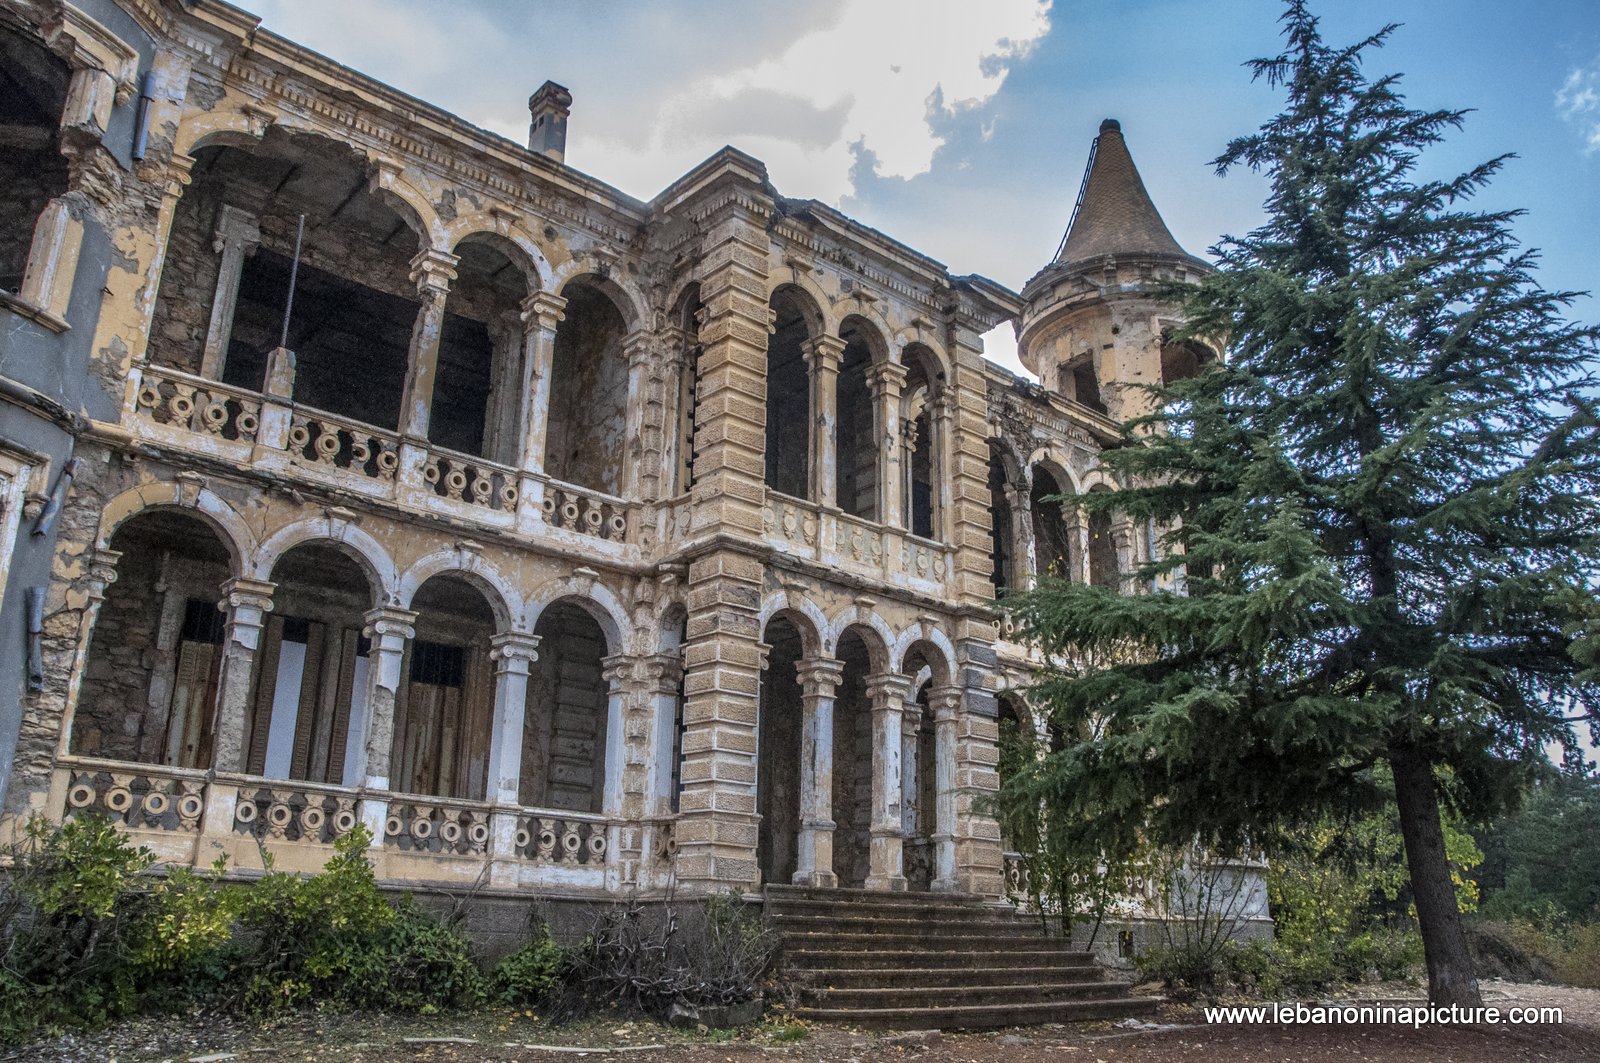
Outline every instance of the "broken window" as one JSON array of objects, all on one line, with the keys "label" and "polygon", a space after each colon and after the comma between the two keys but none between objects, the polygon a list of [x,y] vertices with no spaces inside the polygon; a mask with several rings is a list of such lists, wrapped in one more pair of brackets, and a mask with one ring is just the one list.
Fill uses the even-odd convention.
[{"label": "broken window", "polygon": [[608,647],[603,629],[579,604],[560,600],[543,610],[533,632],[540,637],[538,658],[531,668],[525,714],[520,800],[521,805],[599,814],[604,806],[609,689],[603,673]]},{"label": "broken window", "polygon": [[370,649],[362,633],[365,615],[374,602],[370,583],[358,563],[332,545],[313,543],[296,547],[279,559],[272,572],[274,608],[267,618],[257,656],[254,694],[248,726],[247,773],[271,778],[354,785],[359,781],[347,777],[346,766],[359,763]]},{"label": "broken window", "polygon": [[811,449],[812,382],[805,349],[813,334],[808,318],[808,301],[794,289],[780,288],[770,303],[774,318],[774,331],[768,336],[766,375],[766,429],[765,482],[771,490],[796,498],[814,500],[810,479]]},{"label": "broken window", "polygon": [[461,578],[445,574],[430,578],[417,592],[410,607],[417,611],[416,636],[408,645],[404,676],[395,711],[393,759],[395,787],[399,792],[482,801],[487,794],[487,762],[492,722],[493,680],[489,650],[496,620],[482,592]]},{"label": "broken window", "polygon": [[19,293],[26,272],[37,221],[49,202],[69,190],[68,162],[60,153],[59,129],[70,78],[70,68],[34,40],[8,28],[0,27],[0,290]]},{"label": "broken window", "polygon": [[1064,579],[1077,579],[1079,570],[1073,534],[1066,520],[1066,511],[1058,497],[1065,494],[1054,475],[1042,466],[1035,466],[1033,470],[1033,483],[1030,497],[1033,523],[1036,568],[1039,575],[1051,575]]},{"label": "broken window", "polygon": [[413,328],[419,309],[410,264],[420,245],[418,234],[378,195],[370,191],[364,159],[346,144],[274,128],[252,149],[230,146],[198,149],[190,183],[174,214],[150,336],[149,356],[153,362],[253,390],[262,389],[268,352],[280,344],[299,214],[307,216],[287,345],[297,355],[293,398],[297,403],[355,421],[392,429],[397,426]]},{"label": "broken window", "polygon": [[839,638],[836,657],[845,664],[835,699],[833,723],[833,748],[832,809],[835,825],[833,840],[834,870],[841,888],[863,888],[870,869],[870,844],[872,777],[872,710],[866,684],[872,668],[868,644],[858,629],[849,627]]},{"label": "broken window", "polygon": [[880,512],[878,476],[877,415],[875,398],[870,376],[877,359],[870,344],[868,327],[861,320],[847,318],[840,332],[846,344],[841,360],[837,389],[837,497],[839,508],[849,515],[868,520],[877,520]]},{"label": "broken window", "polygon": [[1092,355],[1084,356],[1062,367],[1060,389],[1065,397],[1102,414],[1109,412],[1102,397],[1098,376]]},{"label": "broken window", "polygon": [[628,371],[623,345],[627,325],[615,302],[595,283],[581,279],[570,282],[561,293],[567,300],[565,315],[555,334],[549,409],[546,413],[546,471],[553,479],[617,496],[622,489],[628,381]]},{"label": "broken window", "polygon": [[937,420],[935,407],[943,391],[943,375],[930,351],[918,344],[906,347],[903,358],[907,371],[901,402],[901,428],[905,446],[902,457],[905,482],[905,516],[910,533],[926,538],[939,538],[939,505],[938,486],[943,478],[939,470],[941,441],[936,438]]},{"label": "broken window", "polygon": [[673,494],[681,494],[690,490],[694,483],[694,454],[698,391],[699,360],[702,350],[699,338],[699,328],[703,310],[699,295],[699,285],[690,285],[681,300],[677,320],[684,344],[679,380],[678,421],[676,440],[676,477]]},{"label": "broken window", "polygon": [[71,748],[75,754],[190,768],[209,768],[212,757],[210,739],[226,622],[217,604],[230,573],[229,553],[207,523],[182,512],[161,509],[138,515],[116,530],[109,549],[120,552],[116,580],[107,589],[91,638],[73,724]]},{"label": "broken window", "polygon": [[991,441],[989,445],[988,482],[990,501],[989,511],[992,525],[991,559],[992,567],[991,579],[997,593],[1017,586],[1015,577],[1013,553],[1014,529],[1005,459],[1001,450]]},{"label": "broken window", "polygon": [[1209,352],[1201,345],[1192,341],[1165,342],[1161,349],[1161,377],[1163,386],[1169,386],[1177,381],[1191,377],[1197,374],[1209,358]]}]

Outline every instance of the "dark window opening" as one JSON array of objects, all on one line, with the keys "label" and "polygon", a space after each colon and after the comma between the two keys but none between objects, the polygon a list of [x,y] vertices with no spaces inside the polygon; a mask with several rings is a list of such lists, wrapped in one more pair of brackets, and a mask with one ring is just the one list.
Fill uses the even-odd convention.
[{"label": "dark window opening", "polygon": [[[296,357],[294,400],[299,404],[364,423],[393,429],[398,423],[412,328],[419,308],[415,302],[382,292],[302,262],[299,268],[288,345]],[[278,345],[291,265],[290,258],[263,248],[246,261],[241,275],[238,300],[223,381],[255,391],[263,387],[267,353]]]},{"label": "dark window opening", "polygon": [[466,653],[464,647],[416,639],[412,647],[410,677],[412,682],[459,689],[464,684],[466,668]]},{"label": "dark window opening", "polygon": [[213,645],[223,644],[227,617],[214,602],[190,597],[186,603],[185,614],[180,637],[184,641],[198,642]]},{"label": "dark window opening", "polygon": [[1034,467],[1031,495],[1035,557],[1038,573],[1053,575],[1065,579],[1077,579],[1073,545],[1061,502],[1053,497],[1064,494],[1054,477],[1043,468]]},{"label": "dark window opening", "polygon": [[624,431],[628,393],[628,374],[623,345],[627,322],[607,294],[592,285],[575,280],[562,291],[568,302],[555,337],[546,448],[546,471],[558,480],[614,495],[621,494],[624,457]]},{"label": "dark window opening", "polygon": [[988,466],[989,509],[992,526],[991,560],[992,564],[991,578],[997,592],[1015,587],[1012,555],[1014,531],[1004,461],[997,449],[991,444]]},{"label": "dark window opening", "polygon": [[1070,379],[1071,392],[1069,396],[1075,401],[1102,414],[1108,413],[1108,409],[1103,401],[1097,375],[1091,361],[1085,361],[1069,367],[1066,372]]},{"label": "dark window opening", "polygon": [[811,499],[810,456],[811,380],[804,349],[810,334],[798,298],[781,291],[771,302],[776,318],[774,332],[768,337],[766,391],[765,482],[771,490],[796,498]]},{"label": "dark window opening", "polygon": [[874,363],[871,349],[859,334],[843,336],[847,342],[842,358],[837,387],[837,479],[838,505],[847,514],[867,520],[878,520],[878,449],[876,445],[874,400],[868,378]]},{"label": "dark window opening", "polygon": [[60,151],[58,132],[70,76],[67,66],[33,41],[7,29],[0,29],[0,146],[0,288],[14,293],[20,289],[31,249],[35,225],[46,204],[69,189],[69,167]]},{"label": "dark window opening", "polygon": [[429,424],[429,440],[442,447],[474,456],[483,456],[494,350],[488,327],[482,322],[448,313],[443,324]]},{"label": "dark window opening", "polygon": [[1091,515],[1088,522],[1089,543],[1090,581],[1093,585],[1116,589],[1120,584],[1120,578],[1117,551],[1112,528],[1112,518],[1109,513],[1102,511]]}]

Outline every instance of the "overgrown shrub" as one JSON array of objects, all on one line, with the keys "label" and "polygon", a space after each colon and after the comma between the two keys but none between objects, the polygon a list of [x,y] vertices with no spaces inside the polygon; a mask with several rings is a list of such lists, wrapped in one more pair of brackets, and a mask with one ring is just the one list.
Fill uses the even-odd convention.
[{"label": "overgrown shrub", "polygon": [[1600,988],[1600,924],[1569,926],[1558,924],[1547,929],[1522,919],[1503,920],[1475,919],[1466,924],[1469,945],[1480,977],[1497,977],[1515,981],[1550,981],[1588,988]]},{"label": "overgrown shrub", "polygon": [[469,1008],[486,1000],[488,984],[477,963],[470,942],[460,933],[419,909],[408,898],[373,938],[370,945],[352,965],[339,993],[342,1004],[430,1014],[449,1008]]},{"label": "overgrown shrub", "polygon": [[529,943],[503,959],[497,966],[493,976],[494,998],[503,1003],[520,1006],[543,1005],[552,1000],[559,989],[568,963],[566,953],[551,937],[548,926],[541,922]]}]

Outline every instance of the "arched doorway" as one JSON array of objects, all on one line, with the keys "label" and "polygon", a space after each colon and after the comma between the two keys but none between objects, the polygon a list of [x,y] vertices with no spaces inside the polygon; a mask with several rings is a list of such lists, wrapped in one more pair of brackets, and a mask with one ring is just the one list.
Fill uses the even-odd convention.
[{"label": "arched doorway", "polygon": [[598,814],[605,810],[609,699],[603,660],[609,651],[606,636],[598,622],[579,604],[565,600],[552,603],[542,611],[533,632],[540,637],[539,655],[530,672],[524,729],[520,803],[530,806]]}]

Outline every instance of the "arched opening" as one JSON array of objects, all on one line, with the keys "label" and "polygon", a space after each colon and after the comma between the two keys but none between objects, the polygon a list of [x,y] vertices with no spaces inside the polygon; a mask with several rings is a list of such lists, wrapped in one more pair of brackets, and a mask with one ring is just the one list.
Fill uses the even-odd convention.
[{"label": "arched opening", "polygon": [[904,441],[905,513],[908,527],[912,534],[928,538],[942,538],[939,487],[944,478],[941,467],[941,441],[936,435],[939,423],[936,408],[944,390],[943,374],[931,352],[924,345],[912,344],[905,349],[903,357],[907,372],[901,403],[901,428]]},{"label": "arched opening", "polygon": [[1066,494],[1056,477],[1045,467],[1036,465],[1033,469],[1030,499],[1033,524],[1036,566],[1039,575],[1052,575],[1058,578],[1076,580],[1081,578],[1077,544],[1066,519],[1066,511],[1060,497]]},{"label": "arched opening", "polygon": [[1063,397],[1105,415],[1108,409],[1103,399],[1098,372],[1092,355],[1087,354],[1061,366],[1059,378],[1059,389]]},{"label": "arched opening", "polygon": [[1004,453],[992,440],[989,444],[988,472],[989,508],[992,528],[991,551],[991,579],[997,595],[1019,585],[1015,568],[1014,545],[1015,528],[1011,506],[1008,471]]},{"label": "arched opening", "polygon": [[253,775],[334,784],[357,784],[345,767],[359,762],[370,648],[362,634],[365,613],[372,608],[374,596],[367,574],[349,555],[329,543],[311,542],[295,547],[279,558],[272,571],[274,610],[267,616],[256,656],[254,688],[247,730],[246,772]]},{"label": "arched opening", "polygon": [[837,390],[837,497],[839,508],[849,515],[868,520],[876,520],[880,511],[877,438],[874,396],[870,376],[877,359],[869,339],[871,327],[858,318],[846,318],[839,334],[846,344],[841,359]]},{"label": "arched opening", "polygon": [[70,79],[70,68],[31,38],[7,27],[0,27],[0,126],[5,132],[4,148],[0,155],[0,291],[20,292],[30,253],[36,222],[51,200],[69,191],[70,174],[67,161],[60,153],[59,129]]},{"label": "arched opening", "polygon": [[800,786],[802,734],[802,687],[796,669],[805,654],[804,643],[794,620],[781,614],[768,621],[762,640],[770,647],[761,680],[758,715],[757,810],[761,818],[757,847],[757,860],[763,882],[785,884],[791,882],[797,867],[800,820]]},{"label": "arched opening", "polygon": [[765,484],[773,491],[796,498],[813,500],[810,481],[812,384],[805,347],[815,333],[808,299],[795,289],[785,287],[775,291],[770,304],[775,324],[767,342]]},{"label": "arched opening", "polygon": [[857,628],[847,629],[839,640],[837,658],[845,665],[834,705],[832,803],[834,823],[833,846],[834,871],[840,887],[863,888],[870,869],[871,794],[873,785],[872,716],[866,681],[874,668],[866,640]]},{"label": "arched opening", "polygon": [[703,312],[698,284],[691,284],[680,299],[675,317],[684,345],[679,382],[675,460],[676,472],[671,494],[678,495],[689,491],[695,483],[694,466],[699,370],[699,361],[703,348],[699,338],[700,321]]},{"label": "arched opening", "polygon": [[418,613],[414,637],[408,645],[394,725],[393,777],[395,789],[404,793],[472,800],[484,800],[487,788],[487,764],[492,722],[493,682],[489,651],[496,625],[494,613],[482,591],[460,576],[444,573],[429,578],[416,592],[410,607]]},{"label": "arched opening", "polygon": [[1181,380],[1195,376],[1211,360],[1211,352],[1201,344],[1193,341],[1164,342],[1161,351],[1161,380],[1163,386],[1169,386]]},{"label": "arched opening", "polygon": [[555,334],[549,411],[545,411],[547,436],[546,471],[554,479],[616,496],[622,490],[628,386],[628,370],[623,346],[627,325],[616,303],[597,284],[579,278],[566,285],[561,294],[567,299],[564,318]]},{"label": "arched opening", "polygon": [[948,683],[947,670],[940,655],[925,644],[919,643],[907,651],[902,671],[912,678],[915,688],[915,714],[908,705],[902,727],[901,773],[902,777],[902,822],[905,838],[903,850],[904,873],[910,890],[928,890],[936,873],[936,855],[933,837],[937,830],[938,785],[936,731],[929,697],[934,686]]},{"label": "arched opening", "polygon": [[[1008,780],[1034,760],[1038,754],[1035,733],[1029,721],[1032,717],[1014,694],[1002,693],[997,696],[998,753],[997,772],[1002,790]],[[1018,844],[1015,827],[1008,816],[1001,815],[999,819],[1002,836],[1001,841],[1003,851],[1015,851]]]},{"label": "arched opening", "polygon": [[[1119,589],[1121,576],[1114,532],[1114,521],[1112,513],[1103,509],[1090,513],[1088,520],[1089,558],[1089,579],[1091,584],[1112,589]],[[1093,486],[1090,490],[1095,493],[1108,492],[1109,488],[1102,484]]]},{"label": "arched opening", "polygon": [[543,610],[533,632],[540,637],[537,660],[531,669],[524,723],[522,771],[519,801],[524,805],[599,814],[604,808],[609,691],[603,673],[603,659],[608,653],[607,639],[600,625],[583,607],[571,601],[557,601]]},{"label": "arched opening", "polygon": [[255,391],[263,389],[268,355],[281,338],[299,216],[305,214],[305,229],[286,346],[295,353],[293,396],[295,403],[359,422],[392,429],[398,425],[413,326],[420,309],[410,263],[420,246],[419,234],[377,194],[371,192],[364,159],[344,143],[273,128],[253,147],[214,146],[198,149],[190,183],[175,212],[150,334],[149,357],[153,362]]},{"label": "arched opening", "polygon": [[107,588],[88,649],[69,747],[75,754],[186,768],[209,768],[212,762],[212,731],[227,619],[217,605],[230,574],[230,554],[211,526],[201,519],[176,509],[157,509],[132,517],[113,534],[108,548],[120,553],[116,580]]},{"label": "arched opening", "polygon": [[525,274],[509,255],[485,237],[470,237],[454,251],[460,261],[447,298],[429,421],[428,439],[442,447],[505,464],[516,464],[520,442],[517,429],[522,397],[519,386],[524,341],[521,305],[529,292]]}]

